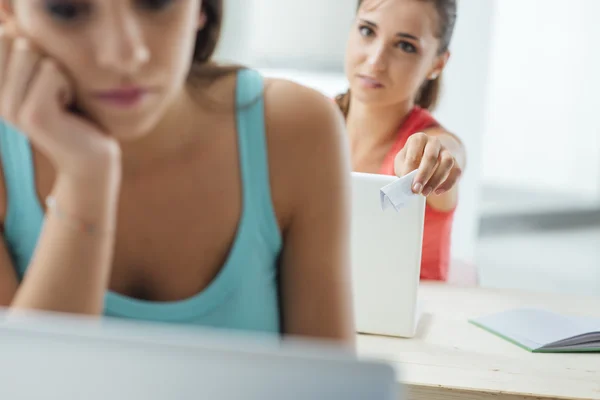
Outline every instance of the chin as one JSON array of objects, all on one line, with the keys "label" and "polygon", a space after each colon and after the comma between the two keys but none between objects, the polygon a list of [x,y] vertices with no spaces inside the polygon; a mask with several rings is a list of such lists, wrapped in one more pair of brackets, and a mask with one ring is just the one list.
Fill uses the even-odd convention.
[{"label": "chin", "polygon": [[164,107],[160,104],[148,104],[144,107],[140,107],[127,110],[121,110],[109,109],[102,107],[91,107],[87,108],[88,112],[84,114],[93,121],[105,132],[119,141],[127,142],[137,140],[142,138],[154,129],[160,121],[164,113]]},{"label": "chin", "polygon": [[81,116],[89,119],[94,122],[105,132],[109,135],[120,141],[126,142],[138,140],[154,130],[159,123],[166,110],[166,104],[165,99],[158,96],[152,95],[137,104],[125,105],[124,106],[97,102],[93,99],[84,99],[76,109]]},{"label": "chin", "polygon": [[132,142],[141,139],[150,133],[156,126],[160,117],[156,114],[152,116],[125,118],[108,118],[103,121],[99,120],[100,125],[103,126],[107,133],[120,142]]},{"label": "chin", "polygon": [[401,103],[404,101],[401,97],[396,95],[387,89],[379,89],[375,90],[369,89],[366,90],[360,87],[355,88],[351,88],[353,98],[358,101],[366,105],[373,106],[389,106]]},{"label": "chin", "polygon": [[131,143],[139,140],[143,138],[147,135],[149,131],[140,129],[136,130],[126,130],[120,129],[122,130],[111,130],[110,135],[115,138],[118,142],[125,143]]},{"label": "chin", "polygon": [[389,96],[385,95],[387,94],[383,89],[378,91],[374,90],[364,90],[361,88],[351,89],[353,98],[361,102],[361,103],[377,105],[380,104],[386,104],[390,103]]}]

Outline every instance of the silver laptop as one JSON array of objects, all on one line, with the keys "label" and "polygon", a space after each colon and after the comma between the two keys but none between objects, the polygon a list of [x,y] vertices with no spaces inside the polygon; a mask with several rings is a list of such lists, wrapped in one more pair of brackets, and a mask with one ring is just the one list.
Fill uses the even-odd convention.
[{"label": "silver laptop", "polygon": [[283,345],[278,340],[236,335],[228,333],[145,323],[141,324],[110,320],[96,321],[60,316],[34,315],[6,321],[4,315],[0,315],[0,399],[23,400],[27,399],[64,400],[76,399],[97,400],[165,400],[232,399],[255,400],[274,399],[309,400],[397,400],[399,395],[396,372],[389,366],[378,362],[360,361],[353,356],[320,343],[294,342]]},{"label": "silver laptop", "polygon": [[411,337],[415,335],[420,315],[417,301],[420,273],[425,206],[425,196],[414,196],[398,212],[391,208],[382,211],[380,200],[380,189],[399,178],[390,176],[352,172],[352,267],[355,317],[357,330],[362,333],[377,334],[401,337]]}]

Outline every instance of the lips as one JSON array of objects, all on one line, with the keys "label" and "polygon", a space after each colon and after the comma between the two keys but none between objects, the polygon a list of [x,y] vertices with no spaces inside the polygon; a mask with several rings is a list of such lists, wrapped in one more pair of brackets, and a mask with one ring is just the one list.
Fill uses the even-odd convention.
[{"label": "lips", "polygon": [[362,85],[368,88],[379,89],[384,87],[384,85],[378,80],[372,77],[364,75],[358,75],[359,80],[361,81]]},{"label": "lips", "polygon": [[101,102],[121,107],[130,107],[139,104],[149,92],[147,89],[140,87],[130,86],[128,87],[124,87],[103,91],[98,91],[94,93],[94,97]]}]

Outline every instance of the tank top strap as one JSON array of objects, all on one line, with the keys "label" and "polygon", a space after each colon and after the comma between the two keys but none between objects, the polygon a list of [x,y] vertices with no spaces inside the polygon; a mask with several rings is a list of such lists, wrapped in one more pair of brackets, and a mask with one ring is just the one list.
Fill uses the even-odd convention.
[{"label": "tank top strap", "polygon": [[[29,264],[29,256],[33,251],[37,242],[36,228],[43,218],[43,211],[39,203],[35,183],[35,176],[31,145],[26,137],[4,121],[0,119],[0,156],[2,164],[6,197],[6,208],[4,226],[5,239],[10,245],[11,255],[16,263],[16,268],[19,275],[23,275],[25,266]],[[20,238],[27,238],[21,241]]]},{"label": "tank top strap", "polygon": [[243,69],[238,72],[236,98],[236,114],[238,138],[238,147],[243,188],[244,201],[251,212],[257,216],[256,220],[265,237],[270,243],[274,251],[278,251],[281,246],[281,236],[272,201],[269,170],[264,109],[264,81],[262,77],[257,71],[250,69]]}]

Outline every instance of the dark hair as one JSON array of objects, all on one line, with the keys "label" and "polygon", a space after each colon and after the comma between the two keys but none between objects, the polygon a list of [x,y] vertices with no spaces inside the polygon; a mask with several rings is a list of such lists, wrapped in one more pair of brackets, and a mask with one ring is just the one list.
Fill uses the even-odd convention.
[{"label": "dark hair", "polygon": [[243,67],[237,65],[225,66],[218,65],[212,61],[212,57],[217,47],[220,38],[223,21],[223,15],[224,11],[223,0],[202,0],[202,11],[205,15],[206,20],[203,28],[197,34],[194,51],[192,64],[189,76],[190,80],[195,83],[210,82],[216,79],[227,75],[238,70]]},{"label": "dark hair", "polygon": [[[452,37],[457,17],[457,0],[417,0],[432,2],[436,8],[439,19],[439,28],[435,35],[440,41],[440,45],[437,53],[441,55],[448,51]],[[415,100],[415,104],[425,109],[432,110],[436,107],[441,93],[442,75],[440,74],[436,79],[430,80],[426,80],[420,89]],[[347,92],[336,96],[335,100],[345,117],[347,116],[350,104],[350,89]],[[360,8],[364,0],[358,0],[358,5],[357,10]]]}]

